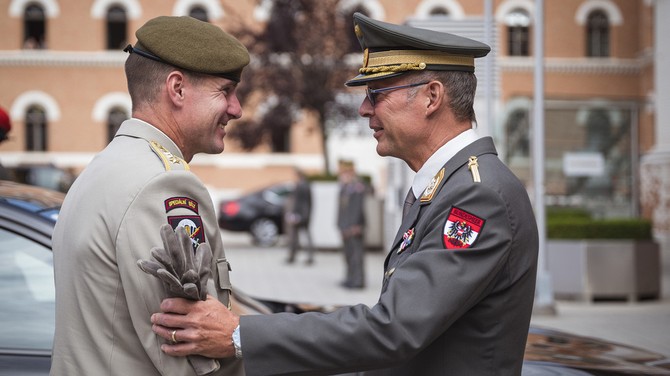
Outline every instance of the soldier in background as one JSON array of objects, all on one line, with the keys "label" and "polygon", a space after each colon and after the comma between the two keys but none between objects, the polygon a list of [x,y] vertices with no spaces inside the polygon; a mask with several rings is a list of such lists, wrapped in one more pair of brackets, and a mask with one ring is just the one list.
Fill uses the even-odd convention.
[{"label": "soldier in background", "polygon": [[344,281],[340,284],[346,288],[353,288],[357,289],[364,288],[365,284],[364,269],[364,250],[363,239],[365,226],[364,203],[366,191],[366,187],[356,174],[355,168],[352,161],[345,160],[341,160],[339,164],[339,182],[340,186],[337,225],[340,231],[343,243],[343,251],[345,256],[346,270],[346,275]]},{"label": "soldier in background", "polygon": [[289,255],[286,261],[288,263],[294,263],[297,251],[300,247],[300,233],[306,233],[308,257],[306,261],[307,266],[314,264],[314,247],[309,230],[312,202],[311,185],[304,172],[296,167],[295,172],[297,179],[294,191],[287,201],[285,216],[285,221],[288,229],[289,239]]}]

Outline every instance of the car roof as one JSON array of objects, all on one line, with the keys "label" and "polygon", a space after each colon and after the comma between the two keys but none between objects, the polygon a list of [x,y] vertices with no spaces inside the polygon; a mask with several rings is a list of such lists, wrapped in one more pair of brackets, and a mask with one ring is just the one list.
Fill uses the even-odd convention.
[{"label": "car roof", "polygon": [[54,191],[44,188],[6,181],[0,181],[0,227],[29,238],[45,246],[50,247],[53,228],[57,219],[59,210],[65,196],[63,193]]},{"label": "car roof", "polygon": [[8,181],[0,181],[0,204],[5,209],[28,213],[42,217],[55,222],[58,210],[61,206],[65,196],[63,193],[39,187]]}]

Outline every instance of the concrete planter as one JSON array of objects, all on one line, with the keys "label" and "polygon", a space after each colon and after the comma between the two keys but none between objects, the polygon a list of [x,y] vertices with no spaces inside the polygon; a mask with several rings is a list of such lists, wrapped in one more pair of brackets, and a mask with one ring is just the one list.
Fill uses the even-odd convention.
[{"label": "concrete planter", "polygon": [[552,279],[555,298],[577,299],[591,301],[595,299],[624,299],[630,301],[642,299],[657,299],[660,295],[660,246],[653,241],[625,240],[548,240],[547,245],[547,266]]}]

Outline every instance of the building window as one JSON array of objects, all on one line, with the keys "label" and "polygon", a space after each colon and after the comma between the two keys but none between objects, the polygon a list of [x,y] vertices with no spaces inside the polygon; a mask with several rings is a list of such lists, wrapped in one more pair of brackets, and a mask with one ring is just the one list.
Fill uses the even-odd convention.
[{"label": "building window", "polygon": [[505,16],[505,23],[507,26],[508,48],[508,56],[529,56],[529,34],[530,16],[526,10],[517,8],[512,11]]},{"label": "building window", "polygon": [[23,47],[25,49],[41,49],[45,48],[46,20],[44,9],[39,5],[35,4],[31,4],[26,7],[24,15],[24,24]]},{"label": "building window", "polygon": [[431,17],[445,17],[449,16],[449,12],[447,8],[443,7],[436,7],[432,9],[431,9],[429,13]]},{"label": "building window", "polygon": [[111,142],[123,122],[128,119],[128,115],[127,115],[126,111],[120,108],[113,108],[109,113],[107,124],[107,142]]},{"label": "building window", "polygon": [[200,6],[193,6],[189,11],[189,16],[204,22],[209,22],[208,13],[207,15],[207,10]]},{"label": "building window", "polygon": [[26,113],[26,150],[31,151],[47,151],[47,127],[46,114],[44,109],[34,105],[29,107]]},{"label": "building window", "polygon": [[106,48],[109,50],[116,50],[124,48],[127,43],[127,22],[126,11],[121,7],[116,5],[110,7],[107,12],[107,16],[106,20],[107,24],[107,44]]},{"label": "building window", "polygon": [[602,10],[597,10],[590,13],[587,19],[587,56],[592,57],[605,57],[609,56],[609,21],[607,15]]}]

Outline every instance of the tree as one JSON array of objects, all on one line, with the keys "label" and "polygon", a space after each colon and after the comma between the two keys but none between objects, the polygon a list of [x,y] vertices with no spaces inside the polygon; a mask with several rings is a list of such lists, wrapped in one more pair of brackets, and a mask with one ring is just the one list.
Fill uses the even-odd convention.
[{"label": "tree", "polygon": [[[273,151],[281,151],[283,141],[302,110],[309,110],[316,114],[321,133],[326,172],[330,171],[328,160],[326,118],[334,116],[354,117],[355,109],[337,102],[336,96],[343,91],[345,81],[355,73],[355,68],[345,63],[345,57],[353,51],[351,41],[353,34],[351,13],[343,14],[337,11],[338,0],[273,0],[269,19],[263,27],[241,23],[230,31],[248,47],[253,60],[244,72],[242,79],[244,83],[239,90],[239,96],[243,103],[252,98],[261,98],[253,117],[242,118],[230,132],[231,137],[238,140],[246,151],[269,141],[273,147]],[[356,53],[361,50],[356,46]]]}]

